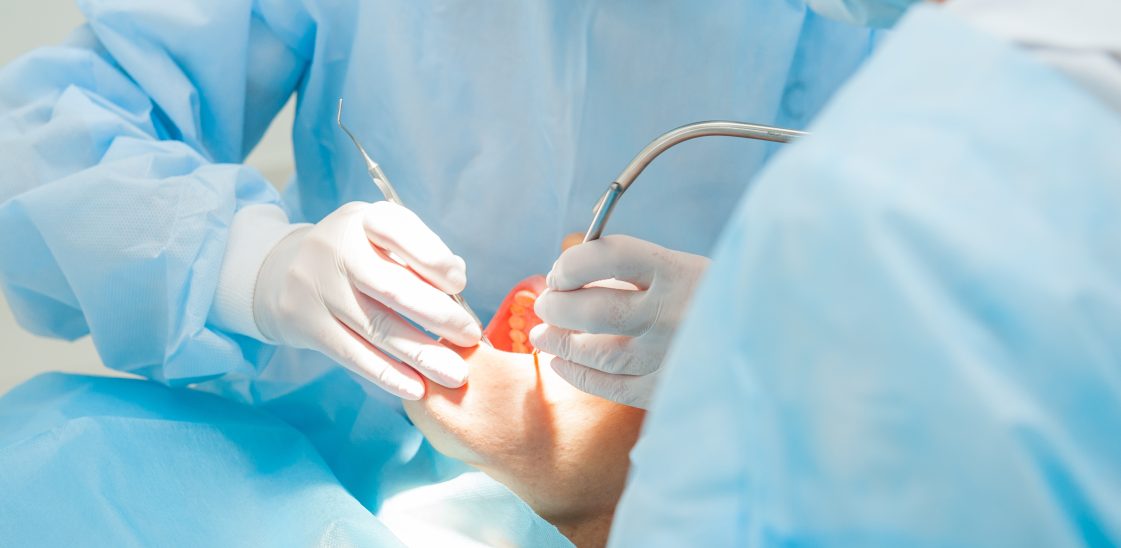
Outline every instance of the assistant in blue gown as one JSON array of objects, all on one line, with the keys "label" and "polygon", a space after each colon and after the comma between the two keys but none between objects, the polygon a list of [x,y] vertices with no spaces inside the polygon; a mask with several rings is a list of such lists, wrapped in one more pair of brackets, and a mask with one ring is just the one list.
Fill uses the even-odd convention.
[{"label": "assistant in blue gown", "polygon": [[813,135],[783,152],[765,169],[729,224],[674,347],[633,458],[632,476],[618,510],[610,544],[617,546],[1112,546],[1121,540],[1121,215],[1121,113],[1028,52],[973,29],[937,7],[915,8],[811,128]]}]

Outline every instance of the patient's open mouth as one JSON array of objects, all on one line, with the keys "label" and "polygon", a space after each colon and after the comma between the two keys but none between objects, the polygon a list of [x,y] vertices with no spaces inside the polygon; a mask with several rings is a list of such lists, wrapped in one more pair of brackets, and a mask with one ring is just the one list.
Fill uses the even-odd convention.
[{"label": "patient's open mouth", "polygon": [[[522,280],[506,295],[485,331],[485,335],[496,349],[508,352],[528,354],[535,353],[536,349],[530,342],[528,336],[531,329],[543,321],[534,313],[534,303],[546,288],[546,278],[541,275],[535,275]],[[561,246],[562,252],[583,242],[583,234],[575,231],[564,238]]]},{"label": "patient's open mouth", "polygon": [[528,339],[528,334],[531,329],[542,322],[534,312],[534,302],[546,287],[545,276],[535,275],[520,282],[507,294],[485,331],[485,335],[492,343],[496,349],[508,352],[527,354],[533,352],[534,348]]}]

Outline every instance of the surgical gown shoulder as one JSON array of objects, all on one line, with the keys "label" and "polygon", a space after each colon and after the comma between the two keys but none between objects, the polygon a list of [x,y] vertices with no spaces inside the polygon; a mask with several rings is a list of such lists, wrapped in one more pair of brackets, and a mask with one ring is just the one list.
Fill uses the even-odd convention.
[{"label": "surgical gown shoulder", "polygon": [[1121,143],[1121,119],[1100,101],[1021,50],[987,37],[928,7],[915,11],[811,129],[813,136],[783,152],[761,175],[726,229],[674,349],[633,460],[633,476],[617,512],[614,545],[1026,545],[1115,544],[1121,534],[1121,437],[1121,393],[1115,359],[1121,352],[1121,250],[1118,246],[1121,158],[1109,143]]}]

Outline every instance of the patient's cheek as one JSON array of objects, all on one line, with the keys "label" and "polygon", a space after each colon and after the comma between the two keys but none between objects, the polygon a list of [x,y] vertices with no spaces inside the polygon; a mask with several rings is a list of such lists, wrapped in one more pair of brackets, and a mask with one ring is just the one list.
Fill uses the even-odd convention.
[{"label": "patient's cheek", "polygon": [[[478,466],[484,465],[510,448],[524,449],[527,443],[533,443],[533,425],[548,424],[546,393],[538,369],[535,365],[534,347],[528,342],[528,331],[541,322],[534,312],[534,302],[545,288],[545,277],[533,276],[519,283],[509,292],[484,332],[494,348],[482,345],[471,348],[449,347],[462,355],[470,367],[467,385],[457,389],[449,389],[434,383],[427,383],[426,397],[418,402],[405,402],[405,408],[416,425],[440,452]],[[564,393],[568,385],[550,391]]]},{"label": "patient's cheek", "polygon": [[504,352],[483,346],[468,349],[449,347],[462,355],[470,367],[467,384],[461,388],[451,389],[429,382],[423,400],[404,402],[405,409],[414,423],[426,436],[435,448],[444,454],[477,466],[488,466],[510,451],[525,451],[527,446],[533,444],[539,432],[547,431],[550,420],[550,402],[548,396],[558,393],[556,388],[546,389],[531,355]]},{"label": "patient's cheek", "polygon": [[[426,397],[418,402],[404,402],[405,408],[416,425],[442,453],[479,466],[501,452],[515,448],[520,451],[538,444],[540,434],[548,433],[562,402],[575,402],[576,411],[569,413],[578,417],[588,412],[595,404],[585,405],[586,396],[558,377],[548,366],[538,367],[534,348],[528,339],[528,332],[543,321],[534,313],[534,303],[546,287],[546,278],[540,274],[524,279],[508,292],[484,332],[494,348],[483,345],[468,349],[452,347],[471,365],[467,385],[457,389],[450,389],[428,382]],[[563,249],[580,244],[583,234],[573,233],[564,238]]]}]

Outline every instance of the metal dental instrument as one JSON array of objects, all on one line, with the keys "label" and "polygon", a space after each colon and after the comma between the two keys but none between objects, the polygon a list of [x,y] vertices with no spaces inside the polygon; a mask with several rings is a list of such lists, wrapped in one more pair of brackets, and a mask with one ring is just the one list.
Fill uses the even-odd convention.
[{"label": "metal dental instrument", "polygon": [[[337,111],[337,125],[350,139],[363,157],[369,175],[386,200],[402,206],[404,205],[398,194],[380,167],[369,155],[354,135],[343,123],[341,118],[343,105],[343,99],[339,97]],[[493,344],[485,337],[485,327],[478,316],[460,294],[449,295],[456,303],[460,305],[479,326],[484,333],[482,341],[493,348]]]},{"label": "metal dental instrument", "polygon": [[717,136],[727,136],[783,143],[788,143],[796,138],[808,135],[806,132],[761,125],[727,121],[709,121],[686,125],[670,131],[660,136],[644,148],[626,167],[610,186],[597,203],[593,220],[586,233],[583,242],[588,242],[600,238],[607,222],[620,197],[653,160],[667,150],[683,142],[700,137]]}]

